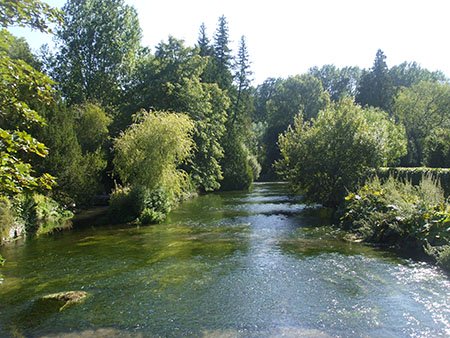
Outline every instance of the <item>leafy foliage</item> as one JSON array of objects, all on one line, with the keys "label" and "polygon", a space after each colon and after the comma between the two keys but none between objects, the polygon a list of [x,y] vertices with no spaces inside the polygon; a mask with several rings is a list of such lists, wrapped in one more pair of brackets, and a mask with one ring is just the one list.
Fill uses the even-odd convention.
[{"label": "leafy foliage", "polygon": [[31,27],[39,30],[43,32],[51,32],[49,25],[53,23],[57,24],[61,22],[61,12],[57,9],[53,8],[45,2],[38,0],[24,0],[18,1],[0,0],[0,7],[2,10],[0,13],[0,25],[4,27],[17,25],[23,27]]},{"label": "leafy foliage", "polygon": [[15,202],[15,208],[17,211],[17,217],[19,218],[18,222],[24,222],[26,234],[29,236],[40,235],[51,233],[55,231],[71,227],[70,219],[74,216],[72,212],[63,208],[59,203],[47,196],[34,193],[35,194],[30,194],[18,196]]},{"label": "leafy foliage", "polygon": [[345,67],[340,69],[333,65],[325,65],[320,68],[314,67],[309,70],[309,73],[320,80],[323,88],[327,91],[333,101],[337,101],[345,97],[350,96],[350,97],[355,96],[359,83],[361,75],[361,70],[357,67]]},{"label": "leafy foliage", "polygon": [[[450,129],[450,85],[446,83],[443,84],[435,82],[421,82],[411,87],[400,90],[395,101],[393,111],[394,115],[400,122],[404,124],[408,138],[408,155],[404,162],[409,166],[419,166],[424,163],[425,151],[425,145],[426,139],[429,135],[433,135],[433,129],[442,128],[448,132]],[[427,151],[432,151],[434,141],[439,143],[438,139],[430,136]],[[439,130],[435,132],[439,135]]]},{"label": "leafy foliage", "polygon": [[46,123],[35,108],[51,103],[53,99],[52,81],[46,76],[33,68],[21,59],[13,59],[7,53],[11,44],[11,35],[4,30],[0,30],[0,74],[2,79],[0,86],[0,194],[13,195],[27,190],[40,189],[50,189],[54,183],[53,177],[46,173],[36,177],[34,173],[30,159],[33,154],[44,158],[48,152],[45,145],[32,136],[29,131],[32,126],[42,126]]},{"label": "leafy foliage", "polygon": [[141,30],[139,26],[137,14],[134,8],[125,4],[123,0],[113,0],[97,1],[93,0],[81,1],[69,0],[63,8],[64,14],[64,26],[57,31],[59,50],[56,56],[56,64],[52,70],[52,74],[59,84],[61,91],[70,104],[78,104],[87,101],[96,101],[105,107],[117,105],[121,96],[123,87],[128,81],[134,66],[137,54],[140,49]]},{"label": "leafy foliage", "polygon": [[391,177],[384,182],[380,181],[377,177],[369,181],[355,193],[350,193],[346,198],[346,204],[345,213],[342,219],[343,224],[356,232],[366,241],[415,249],[419,249],[435,256],[441,264],[448,267],[448,258],[446,253],[450,247],[450,206],[439,184],[433,177],[425,176],[416,187],[409,182],[397,180]]},{"label": "leafy foliage", "polygon": [[438,181],[444,192],[446,196],[450,196],[450,168],[440,168],[418,167],[381,167],[376,172],[377,176],[384,180],[391,176],[397,179],[410,182],[414,185],[418,185],[422,179],[423,176],[431,176]]},{"label": "leafy foliage", "polygon": [[301,112],[306,120],[316,117],[319,111],[325,108],[330,102],[328,94],[323,89],[320,81],[316,78],[310,75],[298,76],[290,77],[284,80],[278,80],[270,99],[266,103],[268,125],[264,137],[264,142],[267,146],[265,160],[262,171],[266,177],[270,177],[274,175],[272,166],[274,162],[280,158],[280,152],[277,144],[278,136],[286,130],[288,126],[294,123],[294,118]]},{"label": "leafy foliage", "polygon": [[337,206],[343,199],[347,191],[355,188],[360,178],[364,176],[369,168],[377,167],[387,162],[391,162],[404,153],[406,147],[402,129],[394,124],[382,112],[371,109],[366,110],[356,105],[349,99],[345,99],[337,103],[332,104],[328,109],[321,111],[317,118],[305,122],[301,116],[296,117],[294,128],[288,128],[285,134],[280,136],[279,141],[282,159],[276,163],[279,173],[289,180],[294,188],[303,191],[308,200],[328,206]]},{"label": "leafy foliage", "polygon": [[149,113],[143,112],[136,122],[114,141],[115,156],[114,160],[115,170],[123,183],[133,186],[141,186],[153,190],[160,188],[166,189],[172,198],[180,197],[186,187],[187,181],[187,176],[185,172],[176,168],[191,156],[193,144],[192,136],[194,125],[187,115],[163,112]]},{"label": "leafy foliage", "polygon": [[222,176],[222,170],[220,166],[220,161],[223,156],[223,148],[220,142],[225,130],[225,124],[227,117],[227,110],[230,105],[230,99],[216,84],[202,82],[201,77],[207,65],[207,59],[195,54],[194,50],[184,47],[183,41],[169,38],[167,42],[161,42],[158,46],[155,57],[149,56],[141,62],[137,69],[137,75],[136,80],[129,89],[131,106],[130,111],[141,108],[149,109],[164,110],[188,114],[195,123],[195,128],[193,136],[195,144],[193,155],[190,162],[186,165],[186,169],[199,189],[203,191],[211,191],[219,189]]},{"label": "leafy foliage", "polygon": [[245,190],[249,189],[253,181],[254,174],[250,165],[248,151],[241,140],[233,134],[229,134],[225,141],[224,139],[225,156],[223,160],[224,179],[222,182],[221,190]]},{"label": "leafy foliage", "polygon": [[426,165],[430,167],[443,168],[450,168],[450,128],[436,128],[425,138],[424,143],[424,161]]},{"label": "leafy foliage", "polygon": [[103,173],[107,165],[105,147],[108,141],[108,126],[111,120],[100,107],[91,103],[78,105],[68,108],[61,104],[55,105],[48,111],[44,111],[49,124],[41,131],[41,137],[52,150],[39,166],[40,171],[48,171],[57,177],[58,185],[55,189],[54,194],[57,199],[65,204],[75,203],[80,206],[90,206],[94,195],[103,191],[102,180]]}]

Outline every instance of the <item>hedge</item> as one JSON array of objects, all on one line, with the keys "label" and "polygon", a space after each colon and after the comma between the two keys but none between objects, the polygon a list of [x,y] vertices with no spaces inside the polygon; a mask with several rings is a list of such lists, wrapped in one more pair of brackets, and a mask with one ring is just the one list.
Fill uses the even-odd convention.
[{"label": "hedge", "polygon": [[409,180],[414,185],[418,185],[424,174],[425,175],[431,175],[439,180],[444,191],[446,196],[450,196],[450,168],[440,168],[418,167],[384,167],[377,170],[377,174],[381,179],[385,179],[391,176],[401,179],[405,180]]}]

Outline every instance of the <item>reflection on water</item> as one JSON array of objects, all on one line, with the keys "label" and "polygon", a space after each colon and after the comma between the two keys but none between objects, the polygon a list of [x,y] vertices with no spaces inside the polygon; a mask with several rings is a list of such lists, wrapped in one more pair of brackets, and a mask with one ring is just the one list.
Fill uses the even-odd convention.
[{"label": "reflection on water", "polygon": [[[284,184],[256,184],[252,192],[211,194],[188,201],[172,213],[165,224],[146,227],[106,227],[68,232],[0,249],[7,262],[3,270],[4,280],[0,288],[0,336],[24,335],[29,336],[102,337],[197,336],[218,337],[259,337],[400,336],[433,337],[450,335],[450,284],[447,277],[437,268],[424,263],[416,263],[398,258],[394,254],[360,244],[343,241],[341,232],[327,225],[327,220],[305,211],[300,198],[290,197]],[[68,290],[83,290],[91,294],[84,303],[70,307],[61,312],[48,307],[37,307],[37,300],[43,295]]]}]

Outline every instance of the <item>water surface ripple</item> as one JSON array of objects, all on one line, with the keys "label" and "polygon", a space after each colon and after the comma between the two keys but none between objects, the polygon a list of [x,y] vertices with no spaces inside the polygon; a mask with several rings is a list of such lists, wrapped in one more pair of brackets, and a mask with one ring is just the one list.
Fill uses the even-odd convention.
[{"label": "water surface ripple", "polygon": [[[362,245],[343,241],[341,233],[328,225],[320,210],[312,211],[304,206],[301,199],[288,195],[286,185],[277,183],[259,183],[251,192],[210,194],[186,202],[171,214],[166,223],[147,227],[108,227],[80,229],[1,248],[1,254],[7,259],[0,288],[0,336],[57,337],[171,337],[175,336],[242,337],[427,337],[450,336],[450,285],[448,277],[439,269],[431,265],[402,259],[389,252]],[[83,304],[69,307],[60,312],[38,306],[37,299],[43,295],[67,290],[86,290],[90,295]]]}]

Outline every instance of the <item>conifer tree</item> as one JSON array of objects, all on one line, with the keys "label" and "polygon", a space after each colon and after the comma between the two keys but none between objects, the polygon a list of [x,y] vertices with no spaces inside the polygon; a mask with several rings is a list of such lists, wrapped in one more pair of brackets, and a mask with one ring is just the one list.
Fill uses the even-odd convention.
[{"label": "conifer tree", "polygon": [[386,58],[382,50],[379,49],[376,54],[373,66],[370,71],[364,73],[361,79],[356,97],[356,101],[363,106],[369,106],[378,107],[386,111],[390,111],[391,109],[394,90],[388,67],[385,60]]},{"label": "conifer tree", "polygon": [[226,90],[231,88],[232,82],[232,75],[230,70],[232,66],[232,61],[231,50],[229,47],[229,33],[228,24],[225,16],[221,16],[218,22],[218,26],[216,32],[214,36],[213,53],[214,57],[214,69],[215,81],[221,89]]}]

